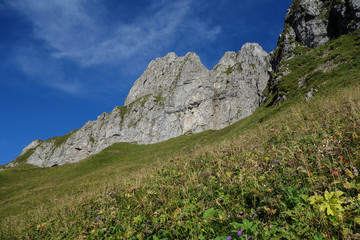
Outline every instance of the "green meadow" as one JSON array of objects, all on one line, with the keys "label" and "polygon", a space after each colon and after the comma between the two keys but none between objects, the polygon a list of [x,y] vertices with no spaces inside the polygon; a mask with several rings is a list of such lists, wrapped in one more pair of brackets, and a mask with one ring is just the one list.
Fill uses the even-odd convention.
[{"label": "green meadow", "polygon": [[[298,45],[296,52],[301,55],[284,62],[278,80],[271,82],[265,92],[266,99],[254,114],[224,129],[183,136],[152,145],[139,145],[127,143],[117,143],[97,154],[77,163],[49,168],[40,168],[24,163],[29,154],[16,160],[23,163],[0,172],[0,239],[228,239],[229,235],[233,239],[360,239],[360,30],[331,41],[315,50]],[[313,88],[314,96],[306,101],[305,96]],[[292,70],[285,76],[286,69]]]}]

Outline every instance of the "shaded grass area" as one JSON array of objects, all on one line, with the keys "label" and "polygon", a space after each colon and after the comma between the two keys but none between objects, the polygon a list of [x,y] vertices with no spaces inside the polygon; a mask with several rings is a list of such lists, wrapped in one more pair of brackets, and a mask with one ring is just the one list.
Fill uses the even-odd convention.
[{"label": "shaded grass area", "polygon": [[[54,168],[41,169],[25,165],[0,172],[0,198],[2,219],[0,237],[5,239],[12,237],[35,239],[64,238],[93,239],[225,239],[230,235],[234,239],[245,239],[252,237],[259,239],[358,239],[360,223],[360,181],[359,177],[360,163],[360,67],[359,32],[354,32],[314,50],[310,50],[286,63],[292,72],[273,85],[267,100],[253,115],[219,131],[210,131],[190,136],[184,136],[154,145],[115,144],[99,154],[78,163]],[[280,92],[287,95],[287,101],[277,106],[274,100]],[[304,95],[315,86],[318,90],[314,98],[307,102]],[[319,70],[323,64],[335,67],[327,71]],[[11,216],[37,206],[36,210],[16,216]],[[305,85],[299,88],[298,79],[305,79]]]}]

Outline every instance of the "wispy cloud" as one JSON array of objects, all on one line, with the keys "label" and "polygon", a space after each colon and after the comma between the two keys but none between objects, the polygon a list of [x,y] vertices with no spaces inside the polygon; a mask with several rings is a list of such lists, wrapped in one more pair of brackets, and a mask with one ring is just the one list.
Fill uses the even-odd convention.
[{"label": "wispy cloud", "polygon": [[[105,69],[123,74],[116,79],[124,79],[124,75],[139,76],[149,61],[168,52],[182,49],[189,49],[197,44],[215,40],[222,30],[220,26],[212,25],[203,20],[196,17],[194,6],[199,3],[194,0],[156,0],[149,5],[143,7],[142,11],[134,13],[131,18],[127,17],[121,12],[115,12],[101,0],[9,0],[0,5],[14,10],[27,19],[32,29],[31,35],[25,37],[30,40],[27,44],[15,46],[11,58],[13,64],[30,78],[38,83],[72,94],[77,95],[88,91],[95,92],[108,87],[113,89],[114,84],[99,76],[91,75],[92,83],[86,76],[87,72],[95,69]],[[75,66],[70,71],[65,67],[70,64]],[[116,82],[117,87],[123,82]],[[109,19],[109,15],[116,16]],[[73,77],[78,74],[79,78]]]},{"label": "wispy cloud", "polygon": [[70,94],[79,94],[81,87],[80,83],[71,79],[67,79],[64,75],[60,64],[44,55],[40,52],[30,46],[23,47],[16,49],[13,53],[13,57],[12,61],[17,65],[20,70],[29,76],[32,80],[44,85],[57,89]]},{"label": "wispy cloud", "polygon": [[221,28],[217,26],[210,26],[198,19],[194,19],[192,15],[192,0],[160,1],[155,1],[152,13],[145,16],[135,16],[130,23],[126,23],[120,19],[111,23],[104,20],[110,10],[105,8],[102,1],[96,0],[14,0],[9,3],[12,7],[28,17],[34,26],[34,36],[38,39],[43,40],[51,52],[51,57],[69,59],[82,66],[90,66],[100,64],[112,64],[126,61],[130,58],[145,56],[149,56],[174,44],[178,39],[196,41],[212,40],[221,32]]}]

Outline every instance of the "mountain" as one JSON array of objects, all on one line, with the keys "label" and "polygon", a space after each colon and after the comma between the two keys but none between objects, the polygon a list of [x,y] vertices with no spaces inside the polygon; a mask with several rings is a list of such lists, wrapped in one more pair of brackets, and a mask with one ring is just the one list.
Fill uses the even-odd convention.
[{"label": "mountain", "polygon": [[125,106],[115,107],[113,112],[101,114],[96,121],[90,121],[81,128],[71,132],[62,137],[56,137],[45,141],[35,140],[23,150],[20,157],[9,165],[14,165],[20,161],[38,166],[47,167],[80,161],[91,155],[95,154],[117,142],[129,142],[141,144],[156,143],[185,134],[196,133],[206,130],[223,128],[253,113],[256,108],[260,105],[263,91],[270,77],[270,57],[258,44],[248,43],[243,46],[239,52],[227,52],[211,72],[202,64],[198,56],[194,53],[189,53],[183,57],[179,57],[171,53],[150,63],[145,71],[131,89],[125,101]]},{"label": "mountain", "polygon": [[[149,64],[148,68],[136,82],[123,107],[116,107],[112,113],[101,115],[97,121],[90,122],[81,129],[62,137],[32,143],[16,161],[22,163],[0,172],[0,239],[267,239],[359,239],[360,213],[360,58],[359,1],[303,1],[294,1],[286,17],[286,22],[277,47],[268,57],[257,44],[246,44],[239,53],[228,53],[211,72],[203,67],[196,55],[191,53],[179,58],[172,53]],[[44,143],[65,149],[72,149],[66,144],[83,135],[86,141],[97,142],[84,133],[101,135],[104,143],[118,137],[112,127],[125,125],[119,131],[132,129],[133,133],[127,132],[126,136],[138,137],[139,141],[150,141],[153,136],[129,126],[151,126],[159,137],[164,128],[155,124],[169,125],[168,117],[175,113],[169,110],[180,109],[181,119],[191,118],[188,125],[176,118],[170,128],[177,128],[182,135],[159,143],[143,145],[122,142],[113,144],[100,152],[75,163],[52,168],[42,168],[26,163],[34,153],[40,152]],[[243,96],[252,114],[224,128],[217,111],[236,117],[237,111],[223,110]],[[218,130],[201,131],[199,113],[211,118],[212,128],[222,128]],[[249,93],[236,94],[239,86],[246,87]],[[306,42],[299,32],[309,34],[311,41]],[[86,152],[81,145],[73,145],[78,152]],[[175,108],[175,100],[187,108]],[[258,84],[263,75],[267,86]],[[190,130],[203,132],[195,134],[183,134]],[[283,37],[293,30],[293,38]],[[136,121],[131,124],[129,116],[134,116]],[[202,104],[216,108],[202,108]],[[328,27],[338,26],[336,31]],[[91,128],[102,130],[95,133]]]},{"label": "mountain", "polygon": [[[297,79],[297,81],[292,89],[289,89],[289,84],[283,83],[286,79],[286,77],[291,71],[286,63],[287,61],[305,53],[311,48],[316,48],[326,43],[331,39],[335,39],[342,35],[355,30],[360,29],[360,0],[294,0],[286,13],[283,31],[279,36],[278,42],[276,48],[271,54],[271,60],[272,70],[271,79],[268,84],[265,95],[273,98],[270,104],[280,104],[286,100],[288,92],[296,89],[307,88],[306,83],[307,73],[302,73],[303,75]],[[323,64],[319,70],[323,70],[327,72],[339,65],[339,63],[335,64],[333,60]],[[312,97],[316,88],[307,91],[307,98]],[[281,85],[288,85],[282,88]]]},{"label": "mountain", "polygon": [[299,49],[304,46],[313,48],[321,45],[330,40],[357,29],[360,29],[360,0],[294,0],[286,14],[283,32],[280,34],[277,46],[273,54],[272,60],[272,64],[275,71],[278,71],[282,61],[293,57],[300,54]]},{"label": "mountain", "polygon": [[[198,56],[194,53],[189,53],[183,57],[179,57],[172,53],[151,62],[140,78],[135,82],[126,99],[124,106],[116,107],[108,114],[104,113],[98,117],[96,121],[90,121],[78,130],[73,131],[62,137],[55,137],[45,141],[35,140],[24,149],[18,158],[7,166],[13,166],[21,162],[25,162],[38,166],[47,167],[77,162],[99,152],[117,142],[127,142],[141,144],[148,144],[155,143],[186,134],[196,133],[211,129],[220,129],[230,125],[243,118],[251,115],[265,98],[263,92],[267,84],[269,90],[276,95],[275,103],[282,103],[287,97],[278,89],[279,79],[291,71],[282,63],[300,54],[305,47],[315,48],[343,34],[360,28],[360,0],[337,1],[327,0],[295,0],[288,11],[285,18],[284,30],[280,35],[276,49],[269,55],[257,44],[249,43],[244,45],[239,52],[227,52],[215,67],[210,71],[202,64]],[[308,94],[312,96],[317,89],[312,89]]]}]

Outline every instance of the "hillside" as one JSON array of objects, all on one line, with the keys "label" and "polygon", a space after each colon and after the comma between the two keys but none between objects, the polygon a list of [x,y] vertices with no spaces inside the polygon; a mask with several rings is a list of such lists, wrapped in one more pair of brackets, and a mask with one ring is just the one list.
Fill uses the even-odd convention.
[{"label": "hillside", "polygon": [[[272,103],[282,103],[286,99],[289,89],[279,89],[278,84],[282,77],[286,77],[291,71],[285,62],[303,53],[308,48],[316,48],[329,41],[360,28],[360,0],[294,0],[286,14],[283,31],[280,35],[275,50],[269,54],[264,51],[261,46],[255,43],[245,43],[238,52],[226,52],[215,67],[211,70],[207,69],[195,53],[189,53],[182,57],[178,57],[175,53],[169,53],[164,57],[151,61],[142,75],[136,80],[127,97],[124,106],[115,107],[110,113],[103,113],[94,121],[89,121],[79,129],[72,131],[65,135],[51,138],[46,140],[35,140],[25,147],[19,157],[6,166],[11,167],[24,163],[35,165],[41,167],[49,167],[78,162],[101,151],[115,143],[124,142],[142,144],[148,144],[160,142],[186,134],[198,133],[207,130],[218,130],[228,126],[252,114],[267,97],[264,89],[268,86],[268,93],[276,96]],[[307,73],[303,71],[303,80],[297,83],[300,88],[305,87],[306,83]]]},{"label": "hillside", "polygon": [[33,239],[224,239],[236,239],[279,239],[359,239],[360,217],[360,180],[358,172],[360,168],[360,84],[360,31],[355,31],[313,49],[303,46],[297,49],[298,56],[282,61],[282,68],[289,70],[285,75],[280,69],[276,78],[264,92],[266,99],[254,114],[224,129],[175,138],[161,143],[150,145],[139,145],[118,143],[83,161],[54,168],[40,168],[25,164],[0,172],[1,201],[1,219],[0,238]]},{"label": "hillside", "polygon": [[239,52],[227,52],[212,70],[208,70],[201,62],[199,57],[194,53],[189,53],[182,57],[178,57],[174,53],[170,53],[163,57],[150,62],[147,68],[138,80],[136,80],[127,97],[124,106],[116,107],[109,113],[103,113],[94,121],[89,121],[82,127],[63,136],[51,138],[45,141],[35,140],[24,149],[19,157],[8,165],[13,166],[23,162],[42,167],[49,167],[77,162],[97,153],[114,143],[125,142],[143,144],[156,143],[186,134],[197,133],[206,130],[223,128],[253,113],[260,103],[262,98],[262,93],[270,78],[270,56],[256,43],[246,43]]},{"label": "hillside", "polygon": [[146,71],[135,83],[122,107],[115,107],[111,113],[100,115],[96,121],[90,121],[81,128],[61,137],[55,137],[45,141],[35,140],[11,164],[0,169],[0,239],[266,239],[360,239],[360,57],[360,2],[356,0],[294,0],[286,15],[284,27],[274,51],[268,55],[258,44],[245,44],[239,52],[227,52],[212,70],[205,69],[196,53],[190,53],[181,58],[172,53],[150,63]]}]

